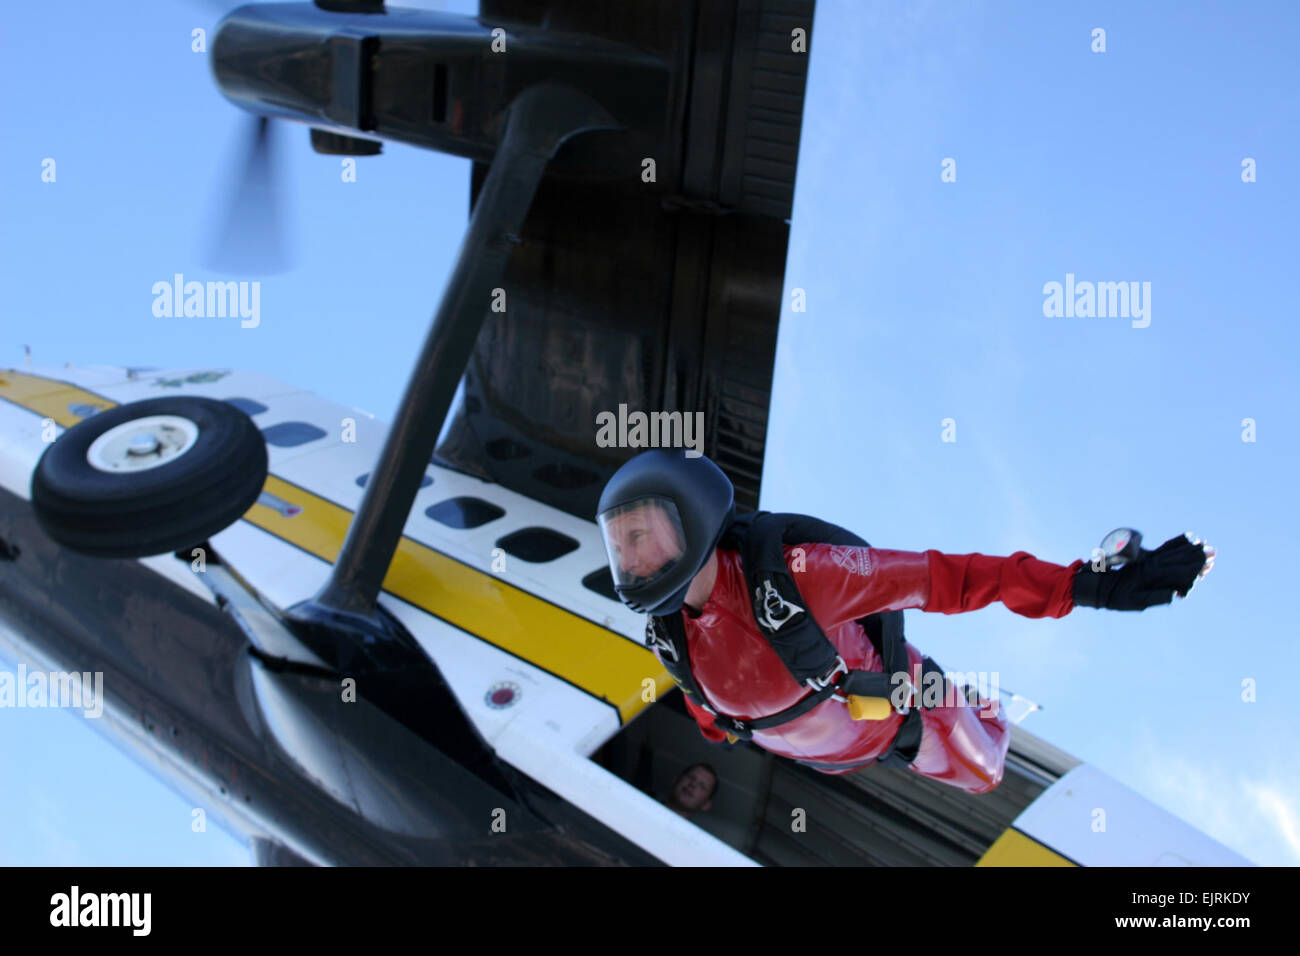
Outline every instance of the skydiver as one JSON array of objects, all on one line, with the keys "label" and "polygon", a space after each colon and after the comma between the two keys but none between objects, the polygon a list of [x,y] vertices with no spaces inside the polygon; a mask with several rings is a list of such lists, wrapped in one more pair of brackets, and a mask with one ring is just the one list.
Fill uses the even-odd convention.
[{"label": "skydiver", "polygon": [[[922,679],[940,675],[937,665],[901,639],[901,616],[891,645],[888,612],[911,608],[950,614],[976,610],[996,601],[1026,618],[1062,617],[1078,606],[1136,611],[1184,597],[1213,566],[1214,549],[1183,534],[1140,554],[1117,570],[1076,561],[1061,567],[1019,551],[1007,557],[899,551],[825,541],[844,531],[805,516],[772,516],[797,519],[777,543],[782,563],[753,588],[755,567],[748,581],[741,552],[750,555],[760,518],[737,517],[732,483],[707,456],[688,457],[682,449],[654,449],[632,458],[611,477],[600,498],[597,514],[617,594],[631,609],[649,614],[648,643],[685,692],[685,705],[707,740],[724,745],[742,739],[826,773],[847,773],[878,763],[907,769],[973,793],[989,792],[1002,780],[1010,727],[996,700],[968,702],[962,694],[945,693],[937,705],[922,693]],[[800,681],[805,662],[820,652],[835,659],[830,669]],[[887,658],[895,661],[894,674],[883,673]]]}]

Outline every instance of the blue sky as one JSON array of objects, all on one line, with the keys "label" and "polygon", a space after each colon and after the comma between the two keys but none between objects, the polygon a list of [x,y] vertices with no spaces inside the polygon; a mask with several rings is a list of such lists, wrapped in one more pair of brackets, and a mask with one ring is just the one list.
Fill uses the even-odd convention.
[{"label": "blue sky", "polygon": [[[815,25],[762,507],[810,512],[848,526],[882,548],[1007,554],[1020,549],[1062,564],[1085,555],[1115,525],[1138,526],[1151,546],[1191,529],[1220,549],[1214,573],[1184,602],[1132,615],[1081,608],[1062,620],[1025,620],[999,607],[953,617],[908,612],[908,638],[948,669],[997,671],[1001,684],[1043,705],[1023,726],[1103,770],[1259,863],[1300,864],[1300,705],[1286,684],[1298,670],[1290,613],[1297,402],[1295,319],[1285,311],[1296,249],[1299,14],[1290,3],[1232,4],[836,3],[822,0]],[[281,129],[277,141],[294,270],[262,281],[261,326],[153,317],[151,285],[176,273],[205,280],[201,240],[218,212],[220,189],[237,175],[243,116],[216,92],[205,55],[190,52],[190,30],[213,23],[205,4],[138,0],[127,9],[87,1],[14,6],[0,29],[0,90],[9,132],[0,160],[1,257],[6,293],[0,363],[19,365],[26,342],[39,363],[230,367],[262,371],[390,420],[467,222],[468,163],[399,146],[358,164],[358,182],[342,183],[337,158],[312,154],[304,127]],[[214,826],[192,835],[188,804],[68,713],[0,710],[0,761],[13,785],[0,792],[0,818],[28,824],[0,828],[0,863],[245,863],[246,850]],[[1045,317],[1043,286],[1070,273],[1080,281],[1151,283],[1150,320]],[[57,160],[57,183],[40,182],[43,158]],[[1257,182],[1241,182],[1243,158],[1256,160]],[[1091,52],[1093,29],[1106,30],[1106,52]],[[956,160],[956,182],[940,181],[946,158]],[[1256,441],[1242,442],[1244,418],[1256,421]],[[794,289],[804,290],[805,312],[789,308]],[[1242,701],[1242,681],[1255,681],[1255,702]],[[473,4],[418,4],[467,11]]]}]

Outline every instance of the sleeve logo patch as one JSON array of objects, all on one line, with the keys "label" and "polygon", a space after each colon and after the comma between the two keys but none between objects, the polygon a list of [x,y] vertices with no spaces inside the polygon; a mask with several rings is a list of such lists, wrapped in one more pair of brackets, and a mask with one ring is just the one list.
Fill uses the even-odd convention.
[{"label": "sleeve logo patch", "polygon": [[832,559],[849,573],[860,576],[868,576],[872,570],[872,565],[869,550],[865,548],[842,546],[832,546],[830,551]]}]

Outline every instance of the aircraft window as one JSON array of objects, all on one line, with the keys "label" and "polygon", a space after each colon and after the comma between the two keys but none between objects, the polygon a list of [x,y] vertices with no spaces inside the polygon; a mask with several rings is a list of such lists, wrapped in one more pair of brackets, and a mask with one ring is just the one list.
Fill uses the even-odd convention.
[{"label": "aircraft window", "polygon": [[523,445],[508,438],[499,438],[487,443],[484,447],[487,452],[492,458],[503,461],[523,458],[531,455],[531,450]]},{"label": "aircraft window", "polygon": [[278,447],[294,447],[324,437],[327,432],[306,422],[286,422],[271,426],[262,430],[264,437],[268,444]]},{"label": "aircraft window", "polygon": [[459,529],[469,529],[478,527],[503,516],[506,512],[496,505],[475,497],[464,496],[448,499],[431,506],[425,510],[426,516],[446,526]]},{"label": "aircraft window", "polygon": [[582,488],[592,484],[598,480],[599,476],[592,471],[563,464],[551,463],[539,468],[534,471],[534,477],[546,484],[558,489],[567,490]]},{"label": "aircraft window", "polygon": [[267,406],[256,401],[250,399],[239,397],[225,399],[225,401],[251,416],[267,411]]},{"label": "aircraft window", "polygon": [[[357,477],[355,481],[358,486],[364,488],[368,479],[370,473],[365,473]],[[429,486],[433,483],[433,478],[427,474],[422,477],[420,488],[422,489]]]},{"label": "aircraft window", "polygon": [[576,540],[547,528],[531,527],[514,532],[497,540],[496,544],[509,554],[529,562],[540,563],[551,561],[578,548],[579,544]]},{"label": "aircraft window", "polygon": [[447,66],[443,63],[435,64],[434,73],[433,121],[440,124],[446,121],[447,89]]},{"label": "aircraft window", "polygon": [[608,566],[605,566],[583,577],[582,583],[585,587],[603,596],[615,601],[620,600],[614,588],[612,576]]}]

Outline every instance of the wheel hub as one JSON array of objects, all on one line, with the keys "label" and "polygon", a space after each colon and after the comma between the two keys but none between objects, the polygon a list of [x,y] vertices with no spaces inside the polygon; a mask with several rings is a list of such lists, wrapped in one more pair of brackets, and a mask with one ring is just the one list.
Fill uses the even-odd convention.
[{"label": "wheel hub", "polygon": [[190,450],[198,438],[199,427],[190,419],[175,415],[158,415],[126,422],[108,430],[91,444],[86,453],[88,464],[100,471],[110,473],[131,473],[155,468],[175,460]]},{"label": "wheel hub", "polygon": [[157,436],[152,433],[133,436],[127,450],[128,454],[134,456],[152,455],[159,450],[161,444]]}]

